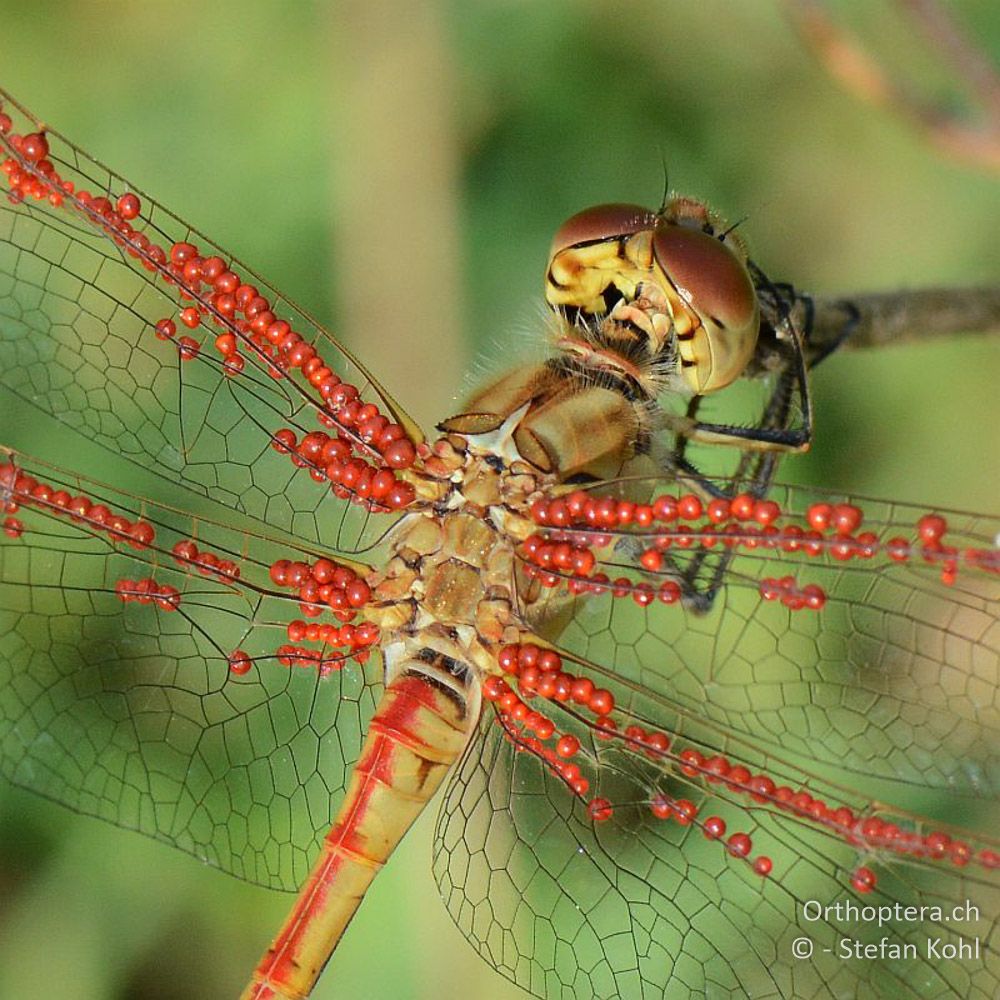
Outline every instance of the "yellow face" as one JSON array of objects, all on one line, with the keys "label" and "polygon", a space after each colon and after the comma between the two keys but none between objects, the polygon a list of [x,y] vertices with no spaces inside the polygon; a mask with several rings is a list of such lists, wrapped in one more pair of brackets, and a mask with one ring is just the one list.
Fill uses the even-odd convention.
[{"label": "yellow face", "polygon": [[716,235],[717,227],[703,203],[675,196],[659,213],[631,204],[611,204],[593,207],[571,217],[558,231],[552,243],[546,279],[546,299],[553,308],[572,308],[591,315],[606,314],[639,327],[650,339],[651,353],[657,353],[673,342],[683,376],[694,394],[702,395],[725,387],[742,374],[754,353],[759,329],[759,303],[746,263],[746,255],[735,240]]}]

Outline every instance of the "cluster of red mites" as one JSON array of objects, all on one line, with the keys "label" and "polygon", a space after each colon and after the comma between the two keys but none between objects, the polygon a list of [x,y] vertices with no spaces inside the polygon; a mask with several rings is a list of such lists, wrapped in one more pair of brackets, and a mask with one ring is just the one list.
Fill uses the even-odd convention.
[{"label": "cluster of red mites", "polygon": [[[321,676],[342,668],[348,658],[360,663],[365,662],[380,636],[379,628],[372,622],[350,623],[371,597],[370,587],[354,570],[322,556],[311,564],[302,561],[278,560],[270,566],[270,578],[275,585],[295,591],[303,614],[312,619],[330,611],[344,624],[338,625],[295,619],[287,625],[287,633],[290,643],[279,646],[275,652],[278,662],[286,667],[318,668]],[[237,649],[228,657],[230,672],[239,675],[247,674],[252,667],[253,659],[243,649]],[[320,651],[293,644],[303,642],[316,642],[322,644]]]},{"label": "cluster of red mites", "polygon": [[[180,322],[194,331],[208,318],[221,329],[213,344],[222,358],[224,375],[235,377],[243,372],[246,361],[241,349],[259,357],[272,377],[281,378],[297,368],[321,397],[320,420],[342,432],[338,440],[348,454],[356,451],[361,457],[327,462],[322,468],[325,474],[337,463],[338,473],[329,476],[339,497],[355,500],[374,510],[399,509],[413,501],[414,489],[391,471],[409,468],[416,459],[416,449],[401,424],[392,422],[373,404],[360,401],[358,388],[341,380],[314,346],[272,310],[272,303],[217,255],[201,255],[197,244],[179,240],[166,249],[132,226],[142,210],[139,196],[127,191],[113,203],[107,196],[94,196],[61,177],[49,157],[49,145],[44,132],[13,135],[10,117],[0,112],[0,132],[18,156],[7,157],[2,166],[11,189],[8,196],[14,203],[29,198],[78,209],[88,220],[99,226],[143,267],[177,288],[180,299],[191,303],[180,310]],[[350,484],[360,477],[363,469],[378,477],[379,496],[359,497]],[[199,355],[201,344],[186,335],[177,342],[181,360],[190,360]],[[155,336],[173,342],[178,327],[172,318],[164,318],[155,323]],[[373,467],[364,456],[379,455],[378,467]]]},{"label": "cluster of red mites", "polygon": [[[864,850],[887,850],[897,854],[950,863],[958,867],[974,862],[985,868],[1000,868],[1000,854],[987,848],[973,854],[968,844],[937,830],[921,834],[875,816],[864,816],[845,806],[831,806],[803,788],[779,785],[766,774],[756,773],[720,754],[706,756],[694,747],[678,748],[672,736],[631,723],[620,732],[611,714],[616,707],[611,692],[596,688],[591,680],[564,672],[560,654],[528,643],[503,647],[497,657],[502,671],[516,679],[517,691],[500,675],[491,675],[484,681],[484,699],[496,704],[508,736],[519,748],[535,754],[582,799],[589,793],[590,782],[573,759],[581,749],[579,740],[573,734],[560,734],[552,720],[526,703],[537,696],[564,703],[572,702],[596,716],[593,725],[597,739],[618,741],[653,760],[668,761],[686,778],[725,786],[731,793],[744,794],[754,803],[769,805],[825,828],[851,846]],[[687,799],[674,799],[658,791],[650,800],[650,812],[659,819],[673,819],[684,826],[696,822],[708,839],[723,839],[727,825],[720,816],[699,817],[699,808]],[[747,832],[731,833],[726,843],[731,855],[748,858],[753,844]],[[605,821],[614,814],[614,804],[597,796],[588,802],[588,813],[594,821]],[[852,874],[852,884],[858,892],[870,892],[878,881],[870,868],[860,867]],[[762,876],[771,873],[772,860],[761,855],[752,861],[753,870]]]},{"label": "cluster of red mites", "polygon": [[[502,670],[516,679],[521,693],[526,698],[540,697],[564,703],[572,702],[598,717],[596,724],[600,726],[614,709],[614,698],[610,691],[596,687],[591,680],[564,672],[562,657],[553,650],[541,648],[531,643],[506,646],[499,651],[498,662]],[[490,675],[484,681],[483,698],[498,705],[501,719],[511,732],[513,726],[519,726],[535,736],[517,736],[514,742],[540,756],[566,782],[576,795],[584,797],[589,789],[589,782],[581,773],[579,766],[570,760],[580,748],[579,740],[571,734],[557,734],[553,722],[542,713],[530,708],[500,675]],[[557,737],[554,749],[543,743]]]},{"label": "cluster of red mites", "polygon": [[[548,540],[543,535],[533,534],[522,542],[519,551],[524,560],[525,573],[537,579],[544,587],[553,588],[564,583],[572,594],[610,594],[616,598],[630,597],[639,605],[645,607],[657,600],[666,604],[674,604],[681,599],[681,587],[673,580],[664,580],[655,587],[646,581],[637,582],[628,577],[619,577],[613,580],[603,572],[593,572],[597,559],[590,547],[565,540]],[[652,550],[641,558],[642,565],[653,573],[659,570],[662,558],[658,552]]]},{"label": "cluster of red mites", "polygon": [[[544,698],[561,702],[574,702],[599,717],[608,716],[615,708],[612,692],[597,687],[588,678],[575,676],[563,670],[563,660],[558,652],[529,643],[505,646],[499,651],[498,662],[502,670],[516,678],[521,690],[529,696],[537,695]],[[507,710],[502,697],[509,688],[500,676],[487,677],[487,685],[498,697],[491,697],[491,690],[486,691],[487,700],[501,701],[500,709]]]},{"label": "cluster of red mites", "polygon": [[[138,551],[148,548],[155,541],[155,530],[148,522],[140,520],[133,521],[82,494],[74,495],[65,490],[55,488],[18,469],[11,463],[2,463],[0,467],[0,491],[5,496],[4,507],[6,513],[13,514],[23,505],[39,507],[53,514],[67,516],[71,521],[87,525],[96,532],[106,532],[114,542],[121,542]],[[139,580],[119,579],[115,585],[115,593],[124,604],[133,601],[143,604],[154,604],[163,611],[176,611],[181,601],[180,592],[174,586],[158,584],[152,577]],[[23,526],[17,518],[7,517],[3,528],[9,537],[17,538],[23,533]]]},{"label": "cluster of red mites", "polygon": [[203,575],[208,576],[214,576],[224,583],[231,582],[240,578],[240,568],[235,562],[225,559],[221,559],[215,554],[207,550],[200,550],[192,539],[185,539],[176,543],[171,550],[176,561],[182,565],[191,565]]},{"label": "cluster of red mites", "polygon": [[275,585],[296,591],[302,613],[308,617],[317,617],[329,609],[342,621],[350,621],[369,600],[372,594],[368,585],[353,569],[322,556],[311,565],[305,562],[282,559],[275,561],[270,568],[270,578]]},{"label": "cluster of red mites", "polygon": [[[409,505],[416,495],[411,484],[398,479],[390,467],[377,469],[364,461],[351,455],[351,445],[342,436],[334,437],[320,431],[309,432],[299,441],[291,428],[283,428],[274,433],[271,446],[280,453],[290,454],[295,465],[309,470],[309,474],[317,481],[330,480],[335,495],[342,499],[353,499],[373,510],[399,510]],[[408,439],[403,439],[404,444],[413,447]],[[400,425],[390,425],[389,433]]]},{"label": "cluster of red mites", "polygon": [[[189,328],[196,329],[207,316],[223,329],[213,344],[223,360],[223,372],[232,378],[240,374],[246,365],[239,348],[249,346],[252,353],[265,361],[271,377],[282,378],[297,367],[323,401],[319,416],[327,426],[339,429],[338,452],[320,467],[324,475],[318,477],[332,480],[336,494],[343,498],[380,501],[372,509],[399,509],[413,500],[412,486],[397,478],[394,471],[411,467],[417,451],[401,425],[386,418],[375,404],[360,400],[358,388],[341,380],[312,345],[285,320],[277,318],[268,300],[252,285],[246,283],[218,256],[201,257],[194,243],[179,242],[170,246],[168,272],[181,288],[182,298],[194,297],[201,305],[182,308],[179,319]],[[362,495],[352,487],[365,476],[377,478],[378,494]],[[171,338],[177,329],[171,319],[165,319],[156,324],[157,336]],[[382,464],[376,468],[363,456],[378,453]],[[286,442],[278,451],[291,451]]]},{"label": "cluster of red mites", "polygon": [[667,524],[679,521],[697,522],[703,519],[714,525],[722,524],[732,519],[744,522],[753,521],[762,526],[771,525],[782,514],[779,505],[773,501],[756,499],[745,493],[733,499],[713,499],[706,504],[696,494],[685,494],[680,496],[662,495],[647,503],[640,503],[592,494],[584,490],[577,490],[563,497],[547,500],[537,500],[531,505],[529,513],[535,523],[545,527],[564,528],[570,527],[611,530],[625,527],[650,528],[656,523]]},{"label": "cluster of red mites", "polygon": [[334,630],[328,639],[322,640],[324,647],[333,648],[340,646],[344,648],[333,653],[289,644],[279,646],[276,652],[279,663],[287,667],[317,668],[323,676],[333,671],[341,669],[350,658],[361,664],[369,658],[372,644],[377,642],[379,634],[377,627],[371,623],[363,623],[358,626],[346,625]]},{"label": "cluster of red mites", "polygon": [[[700,778],[710,783],[724,783],[730,790],[748,795],[755,803],[765,803],[822,826],[853,846],[866,849],[886,849],[894,853],[948,862],[960,867],[974,860],[968,843],[952,839],[940,830],[924,834],[902,829],[898,824],[872,816],[860,816],[847,806],[832,807],[806,790],[778,784],[765,774],[753,774],[744,766],[732,763],[722,755],[706,757],[695,748],[687,747],[675,757],[681,773],[692,778]],[[859,892],[869,892],[876,885],[876,876],[868,869],[858,869],[852,883]],[[1000,853],[984,848],[974,858],[984,868],[1000,868]]]},{"label": "cluster of red mites", "polygon": [[[562,657],[555,651],[526,643],[504,646],[497,655],[502,670],[516,679],[519,691],[515,692],[503,677],[491,674],[484,682],[483,695],[486,700],[498,704],[501,722],[512,741],[521,749],[535,754],[581,798],[586,798],[591,783],[573,759],[581,750],[579,739],[570,733],[558,733],[551,719],[528,706],[525,700],[540,697],[563,703],[574,703],[595,716],[594,726],[598,739],[620,739],[631,748],[655,760],[667,757],[680,761],[684,756],[669,755],[672,740],[666,733],[646,730],[638,725],[629,725],[621,735],[611,714],[616,708],[611,691],[597,688],[590,679],[564,672]],[[660,819],[674,819],[685,826],[697,820],[698,808],[688,800],[675,800],[658,792],[649,803],[653,815]],[[614,805],[606,799],[596,796],[587,803],[588,815],[597,823],[613,816]],[[748,857],[752,846],[750,838],[746,833],[733,833],[726,846],[734,856]],[[708,817],[701,825],[706,837],[719,840],[725,833],[725,822],[719,817]],[[770,874],[771,860],[762,856],[753,861],[753,868],[760,875]],[[698,769],[689,750],[687,768],[680,768],[685,773],[697,773]],[[516,732],[519,726],[528,734]]]},{"label": "cluster of red mites", "polygon": [[302,620],[293,620],[287,627],[288,638],[293,643],[305,641],[320,643],[325,646],[346,648],[358,662],[365,662],[372,646],[377,643],[380,635],[378,626],[367,621],[356,624],[348,623],[338,626],[328,623],[306,622]]},{"label": "cluster of red mites", "polygon": [[[336,626],[294,621],[288,625],[288,636],[295,641],[307,640],[321,642],[325,648],[321,651],[286,643],[278,646],[274,654],[280,664],[287,668],[316,669],[322,677],[342,668],[350,658],[361,664],[370,656],[371,646],[378,641],[379,633],[377,626],[366,622],[357,626],[351,625]],[[229,669],[233,674],[244,675],[252,669],[253,661],[247,652],[238,648],[228,657]],[[332,653],[327,651],[336,647],[345,647]]]},{"label": "cluster of red mites", "polygon": [[[339,625],[296,619],[287,625],[287,635],[292,644],[282,645],[276,651],[278,662],[287,667],[318,667],[321,675],[340,668],[349,657],[363,664],[380,637],[379,628],[372,622],[350,623],[372,595],[368,584],[351,568],[322,556],[313,563],[283,559],[275,561],[270,567],[270,579],[276,586],[294,590],[302,615],[314,619],[325,613],[331,613],[343,624]],[[245,674],[251,669],[252,659],[243,650],[237,650],[228,657],[232,673]],[[295,645],[302,642],[317,642],[322,644],[323,650],[315,650]],[[340,648],[336,653],[330,653],[325,650]]]},{"label": "cluster of red mites", "polygon": [[181,594],[175,587],[168,585],[159,585],[153,578],[145,578],[137,581],[122,579],[115,583],[115,593],[123,603],[136,602],[143,604],[155,603],[158,608],[164,611],[173,611],[179,608],[181,601]]},{"label": "cluster of red mites", "polygon": [[791,610],[821,610],[825,605],[827,597],[823,588],[815,584],[810,584],[800,587],[793,576],[787,576],[780,578],[764,577],[758,585],[758,592],[764,601],[778,601]]},{"label": "cluster of red mites", "polygon": [[[14,515],[23,506],[36,506],[58,515],[64,515],[78,523],[86,523],[95,530],[106,532],[114,542],[121,542],[136,550],[146,549],[155,540],[155,530],[149,523],[141,520],[131,521],[123,515],[114,512],[104,504],[96,503],[84,495],[72,495],[67,490],[58,489],[23,472],[11,463],[0,463],[0,492],[4,497],[4,510],[6,515]],[[24,527],[17,518],[9,517],[5,521],[5,532],[11,537],[19,537]],[[7,522],[17,522],[13,526]]]},{"label": "cluster of red mites", "polygon": [[[578,490],[558,499],[534,501],[528,511],[533,521],[546,531],[529,536],[519,548],[528,573],[550,588],[564,583],[572,593],[610,593],[616,597],[628,596],[643,607],[658,600],[671,605],[681,598],[680,586],[672,579],[655,586],[623,576],[613,581],[598,571],[594,550],[609,546],[623,535],[652,542],[639,556],[640,567],[653,575],[662,572],[665,549],[711,548],[717,545],[748,550],[776,549],[840,562],[883,555],[898,563],[918,554],[926,562],[940,566],[942,583],[954,584],[960,562],[976,568],[1000,572],[1000,561],[993,550],[967,549],[963,552],[942,542],[948,525],[942,516],[928,513],[917,521],[914,541],[899,536],[883,541],[873,531],[861,531],[863,511],[851,503],[815,503],[807,509],[802,523],[775,523],[793,517],[776,502],[742,494],[732,499],[714,498],[706,504],[695,494],[659,496],[649,503],[637,503]],[[780,601],[791,610],[820,610],[827,600],[823,588],[814,584],[800,587],[792,576],[763,578],[758,588],[763,599]]]}]

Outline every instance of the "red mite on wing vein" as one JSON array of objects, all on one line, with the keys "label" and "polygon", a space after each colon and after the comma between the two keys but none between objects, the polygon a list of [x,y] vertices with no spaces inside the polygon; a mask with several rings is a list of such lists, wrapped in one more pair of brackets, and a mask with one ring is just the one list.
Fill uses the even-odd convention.
[{"label": "red mite on wing vein", "polygon": [[[740,496],[703,505],[696,495],[661,495],[648,504],[632,504],[578,490],[556,500],[536,500],[528,508],[531,521],[544,531],[527,537],[519,547],[528,572],[548,588],[565,584],[571,592],[629,597],[644,607],[655,601],[672,605],[680,601],[680,587],[669,579],[656,588],[647,581],[592,572],[599,562],[592,549],[606,548],[632,525],[654,533],[658,523],[687,522],[685,527],[654,535],[654,546],[639,557],[643,570],[654,570],[646,556],[660,547],[717,544],[805,553],[809,559],[886,558],[899,563],[915,557],[938,567],[946,583],[952,583],[960,565],[995,574],[1000,566],[995,549],[959,549],[943,544],[948,522],[939,514],[919,517],[912,541],[898,535],[883,543],[872,533],[854,534],[863,522],[863,511],[852,505],[815,504],[806,511],[807,531],[791,522],[784,530],[776,526],[784,514],[776,503]],[[586,772],[597,764],[575,735],[560,733],[551,719],[530,703],[539,700],[574,707],[597,740],[618,742],[628,752],[640,754],[693,781],[724,785],[730,792],[787,812],[829,831],[860,849],[878,849],[957,865],[1000,866],[1000,855],[988,848],[974,854],[967,844],[938,831],[917,834],[874,816],[857,815],[848,807],[827,804],[804,789],[777,784],[766,774],[755,774],[720,755],[708,756],[671,734],[617,721],[614,695],[587,677],[567,672],[561,654],[528,641],[498,646],[496,672],[483,680],[483,700],[496,705],[498,722],[518,749],[533,754],[584,803],[592,820],[599,823],[612,817],[615,805],[602,797],[588,798],[591,781]],[[349,657],[363,664],[381,633],[372,621],[350,624],[372,602],[372,589],[354,569],[323,556],[310,563],[282,558],[269,566],[269,582],[290,592],[307,619],[329,614],[344,625],[293,620],[287,624],[288,640],[319,642],[328,652],[285,644],[277,647],[273,656],[284,665],[339,670]],[[26,527],[15,515],[27,507],[70,519],[139,554],[159,552],[154,526],[37,479],[11,462],[0,464],[0,495],[4,496],[5,531],[10,538],[22,538]],[[168,551],[177,565],[235,586],[244,583],[239,565],[199,547],[192,539],[181,539]],[[727,825],[718,815],[701,818],[694,803],[656,792],[647,805],[656,818],[700,826],[707,839],[722,839]],[[182,605],[180,589],[150,579],[117,581],[113,589],[122,601],[139,601],[171,613]],[[814,607],[794,583],[763,580],[759,591],[764,600],[778,599],[792,610]],[[770,875],[774,861],[765,855],[750,858],[751,839],[738,831],[726,841],[731,855],[745,859],[759,875]],[[872,891],[878,878],[870,869],[860,868],[851,881],[857,892]],[[245,675],[254,665],[246,652],[234,650],[228,661],[233,674]],[[735,529],[716,536],[703,529],[724,524]],[[738,526],[739,522],[757,522],[762,532]]]},{"label": "red mite on wing vein", "polygon": [[[130,224],[140,216],[141,202],[135,193],[124,192],[114,204],[104,195],[97,196],[62,178],[50,160],[48,143],[42,131],[21,136],[11,132],[10,116],[0,116],[0,131],[31,168],[10,156],[3,162],[12,200],[47,200],[53,207],[76,211],[101,228],[140,265],[177,289],[179,299],[198,302],[180,309],[180,322],[194,331],[208,321],[224,329],[213,341],[227,378],[242,375],[248,355],[264,366],[271,377],[282,380],[297,368],[321,398],[316,413],[321,424],[338,432],[335,437],[320,430],[306,435],[297,443],[292,429],[275,429],[274,449],[291,455],[294,463],[309,466],[317,478],[330,480],[335,495],[378,509],[399,510],[413,501],[413,488],[393,472],[411,467],[416,456],[416,447],[399,423],[390,422],[373,403],[362,403],[356,387],[339,379],[316,349],[272,311],[270,302],[216,256],[201,257],[195,244],[183,240],[166,248],[153,242]],[[201,353],[201,343],[187,336],[177,343],[181,360],[192,360]],[[154,325],[157,339],[172,341],[177,331],[174,319],[165,316]]]},{"label": "red mite on wing vein", "polygon": [[[96,195],[59,174],[43,130],[15,135],[10,117],[0,112],[0,133],[12,153],[3,163],[12,202],[44,201],[95,226],[176,296],[176,313],[152,323],[152,337],[181,364],[216,365],[220,378],[237,380],[260,374],[288,382],[311,406],[318,428],[266,427],[271,447],[318,484],[372,513],[399,516],[390,532],[391,560],[379,570],[324,554],[293,550],[265,565],[157,523],[154,506],[141,516],[16,460],[0,463],[5,536],[27,546],[40,525],[64,520],[149,568],[148,576],[107,581],[119,601],[177,616],[198,585],[269,595],[282,603],[284,639],[262,652],[248,641],[223,656],[233,682],[277,663],[327,674],[382,648],[386,686],[346,796],[298,904],[242,996],[248,1000],[306,996],[376,871],[465,748],[485,702],[504,737],[561,785],[597,827],[629,809],[700,832],[760,878],[782,874],[783,857],[759,851],[754,836],[692,800],[700,795],[793,818],[853,849],[858,861],[845,880],[860,894],[878,886],[877,864],[892,856],[959,868],[997,869],[1000,853],[914,822],[897,822],[875,802],[865,810],[764,770],[753,770],[702,740],[665,727],[657,728],[617,704],[611,671],[553,647],[526,627],[525,593],[630,601],[654,615],[684,614],[686,590],[674,558],[716,549],[759,560],[761,573],[728,581],[792,612],[822,612],[835,599],[814,575],[864,564],[925,570],[944,586],[1000,572],[998,549],[976,537],[954,542],[945,516],[898,507],[899,521],[868,520],[862,504],[821,500],[803,509],[743,492],[729,499],[676,490],[630,499],[600,486],[573,489],[565,484],[572,461],[547,467],[543,448],[529,461],[518,452],[516,430],[544,426],[520,398],[491,425],[486,405],[445,422],[445,435],[429,447],[337,374],[332,360],[295,330],[280,309],[220,256],[202,253],[192,239],[161,245],[143,233],[143,200],[131,190]],[[598,793],[602,755],[610,748],[654,773],[641,801],[615,801]],[[494,446],[510,428],[516,444],[501,463]],[[178,334],[178,323],[192,332],[217,327],[212,343]],[[801,575],[770,573],[768,559],[782,567],[794,562]],[[571,457],[583,468],[590,459],[574,444]],[[543,387],[558,402],[564,387],[554,383]],[[501,382],[487,401],[511,390]]]}]

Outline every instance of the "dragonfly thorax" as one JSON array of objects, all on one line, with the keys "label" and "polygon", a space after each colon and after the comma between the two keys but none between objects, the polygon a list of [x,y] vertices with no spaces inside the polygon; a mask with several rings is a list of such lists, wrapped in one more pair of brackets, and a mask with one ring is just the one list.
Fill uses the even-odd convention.
[{"label": "dragonfly thorax", "polygon": [[371,581],[377,604],[374,616],[381,628],[399,636],[416,635],[429,628],[443,631],[460,638],[471,665],[487,669],[491,661],[484,648],[501,640],[505,631],[513,627],[515,545],[532,531],[530,522],[522,516],[523,525],[512,525],[505,512],[504,494],[518,494],[518,508],[523,508],[523,494],[535,488],[535,478],[504,466],[498,468],[463,445],[462,439],[443,439],[434,446],[440,474],[448,479],[448,489],[434,504],[404,516],[393,533],[392,556],[386,568]]}]

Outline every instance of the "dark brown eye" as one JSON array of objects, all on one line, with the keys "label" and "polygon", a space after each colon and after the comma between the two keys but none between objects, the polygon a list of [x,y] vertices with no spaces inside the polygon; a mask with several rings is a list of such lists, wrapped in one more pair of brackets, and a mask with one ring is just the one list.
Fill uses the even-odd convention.
[{"label": "dark brown eye", "polygon": [[675,224],[663,224],[655,230],[653,241],[654,254],[659,265],[677,289],[700,315],[717,323],[726,330],[741,330],[756,317],[756,294],[746,267],[731,250],[717,239],[699,230]]},{"label": "dark brown eye", "polygon": [[653,229],[658,221],[656,213],[641,206],[624,203],[611,203],[588,208],[570,217],[556,232],[551,246],[550,259],[563,250],[573,247],[629,235],[647,229]]}]

